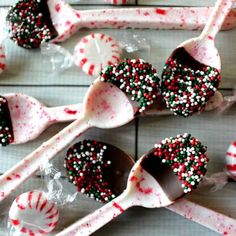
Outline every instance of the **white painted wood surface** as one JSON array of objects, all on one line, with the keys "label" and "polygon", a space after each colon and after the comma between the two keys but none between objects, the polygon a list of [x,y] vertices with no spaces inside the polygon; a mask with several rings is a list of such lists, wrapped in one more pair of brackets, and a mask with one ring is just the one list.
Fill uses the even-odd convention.
[{"label": "white painted wood surface", "polygon": [[[222,171],[224,167],[224,156],[228,146],[236,137],[236,128],[235,124],[236,108],[232,107],[227,113],[220,117],[212,113],[206,113],[186,119],[174,116],[138,118],[138,122],[133,122],[121,128],[109,130],[92,129],[78,140],[85,138],[92,138],[108,142],[122,148],[130,154],[140,156],[151,148],[153,144],[163,138],[188,131],[208,145],[208,153],[211,160],[209,167],[209,174]],[[21,92],[35,97],[49,106],[55,106],[81,102],[88,86],[93,80],[74,67],[57,74],[51,72],[50,59],[42,56],[39,50],[29,51],[19,48],[7,39],[6,45],[7,51],[8,70],[0,78],[0,94],[12,92]],[[213,236],[217,234],[164,209],[151,209],[134,208],[106,226],[94,235],[129,236],[140,236],[144,235],[151,236],[158,235],[167,236],[195,236],[200,235]],[[170,53],[179,43],[198,34],[198,32],[176,31],[132,30],[96,30],[96,32],[103,32],[111,35],[121,42],[126,42],[135,34],[142,38],[146,38],[149,45],[131,54],[126,53],[126,56],[135,57],[140,56],[154,64],[159,70],[160,76],[162,66]],[[235,84],[236,71],[235,67],[236,55],[236,48],[235,44],[236,30],[220,33],[216,43],[222,59],[223,79],[221,87],[230,95]],[[235,201],[236,197],[236,183],[230,183],[223,190],[212,193],[201,190],[192,194],[191,199],[211,208],[232,216],[236,217]],[[5,171],[66,125],[60,124],[51,127],[36,140],[26,144],[17,146],[10,146],[0,149],[0,174]],[[101,205],[80,195],[73,204],[65,206],[62,211],[62,216],[57,231],[58,231]],[[0,236],[7,236],[5,222],[7,209],[16,195],[36,188],[45,189],[45,183],[38,172],[37,177],[31,178],[4,202],[0,207]],[[200,1],[192,0],[185,1],[175,0],[139,0],[139,4],[152,5],[188,5],[195,6],[212,5],[214,1]],[[61,45],[72,52],[77,41],[83,36],[93,31],[83,30]],[[103,0],[83,0],[70,2],[81,4],[75,8],[88,9],[100,7],[92,4],[103,4]],[[55,159],[55,165],[63,171],[63,158],[65,150]],[[10,0],[0,0],[0,6],[7,6],[16,1]],[[72,193],[76,189],[64,179],[62,180]]]}]

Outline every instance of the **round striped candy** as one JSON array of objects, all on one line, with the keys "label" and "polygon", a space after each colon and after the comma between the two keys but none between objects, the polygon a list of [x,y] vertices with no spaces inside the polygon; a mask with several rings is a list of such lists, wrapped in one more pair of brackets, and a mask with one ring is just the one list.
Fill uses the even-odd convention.
[{"label": "round striped candy", "polygon": [[229,176],[233,179],[236,180],[236,141],[234,141],[229,147],[226,153],[226,171],[228,175]]},{"label": "round striped candy", "polygon": [[9,213],[9,220],[11,224],[17,231],[27,235],[42,235],[46,234],[50,232],[54,229],[58,222],[59,216],[59,212],[55,204],[48,201],[43,192],[37,191],[27,192],[22,194],[15,199],[11,206]]},{"label": "round striped candy", "polygon": [[105,68],[108,66],[120,62],[121,50],[115,40],[111,37],[107,35],[98,33],[94,33],[83,38],[80,41],[76,46],[74,52],[74,56],[75,64],[80,67],[83,71],[89,75],[94,76],[98,76],[103,68]]},{"label": "round striped candy", "polygon": [[6,59],[3,46],[1,44],[0,46],[0,75],[6,68],[6,64],[5,59]]}]

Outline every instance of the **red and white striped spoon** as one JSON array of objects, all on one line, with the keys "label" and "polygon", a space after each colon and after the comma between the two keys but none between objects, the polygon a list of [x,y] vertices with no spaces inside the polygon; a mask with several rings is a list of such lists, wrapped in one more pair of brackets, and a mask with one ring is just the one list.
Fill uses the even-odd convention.
[{"label": "red and white striped spoon", "polygon": [[[208,20],[212,8],[206,7],[205,8],[199,7],[184,7],[149,8],[133,8],[113,9],[85,10],[83,11],[74,9],[62,0],[49,0],[45,2],[41,0],[36,2],[39,6],[38,12],[33,12],[27,1],[27,4],[20,0],[18,5],[14,5],[9,12],[8,17],[10,25],[10,37],[19,45],[26,48],[38,48],[44,41],[59,42],[64,41],[81,28],[115,28],[119,29],[123,28],[174,29],[178,29],[199,30],[203,28]],[[40,23],[44,20],[42,30],[38,33],[38,27],[36,27],[32,30],[33,27],[28,28],[27,19],[18,14],[23,10],[25,12],[32,14],[32,26],[38,23],[37,19],[40,19]],[[226,20],[222,28],[225,29],[233,29],[236,25],[236,21],[235,10],[233,10]],[[40,13],[40,8],[45,9]],[[44,32],[46,27],[47,33]],[[31,35],[38,35],[36,37]]]}]

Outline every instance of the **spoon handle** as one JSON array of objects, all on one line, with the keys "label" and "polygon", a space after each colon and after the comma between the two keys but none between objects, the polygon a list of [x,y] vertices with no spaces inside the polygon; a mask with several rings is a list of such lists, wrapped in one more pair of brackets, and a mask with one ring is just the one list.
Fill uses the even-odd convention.
[{"label": "spoon handle", "polygon": [[45,110],[49,116],[49,122],[53,123],[60,122],[66,122],[75,120],[79,118],[82,114],[83,104],[73,104],[75,105],[70,105],[55,107],[46,107]]},{"label": "spoon handle", "polygon": [[214,40],[216,35],[219,31],[226,17],[229,13],[231,8],[232,8],[235,1],[236,0],[217,0],[215,7],[210,16],[210,18],[205,27],[201,35],[202,40],[203,39],[207,39]]},{"label": "spoon handle", "polygon": [[55,235],[58,236],[86,236],[91,234],[112,220],[122,213],[127,209],[132,206],[132,198],[128,196],[127,197],[126,191],[119,196],[99,209],[83,218],[79,220],[58,234]]},{"label": "spoon handle", "polygon": [[2,175],[0,177],[0,203],[4,199],[10,194],[21,184],[25,181],[31,176],[46,162],[50,160],[54,157],[77,137],[79,136],[90,127],[86,120],[83,116],[81,119],[75,121],[55,135],[52,138],[45,142],[34,151]]},{"label": "spoon handle", "polygon": [[223,235],[236,235],[236,219],[232,218],[228,216],[217,212],[206,207],[202,206],[187,199],[182,198],[177,201],[173,204],[169,206],[165,207],[168,209],[178,214],[183,216],[188,219],[195,222]]},{"label": "spoon handle", "polygon": [[[86,10],[82,11],[73,9],[70,5],[61,0],[48,0],[48,5],[52,21],[58,33],[58,37],[51,41],[56,42],[60,42],[65,40],[82,28],[88,28],[92,29],[97,28],[137,28],[141,29],[145,28],[152,29],[177,29],[198,30],[202,30],[207,22],[212,9],[208,7],[172,7],[158,8],[154,7],[150,8],[131,8],[115,9],[113,8],[93,10]],[[233,13],[226,19],[223,29],[233,29],[236,25],[236,20]]]}]

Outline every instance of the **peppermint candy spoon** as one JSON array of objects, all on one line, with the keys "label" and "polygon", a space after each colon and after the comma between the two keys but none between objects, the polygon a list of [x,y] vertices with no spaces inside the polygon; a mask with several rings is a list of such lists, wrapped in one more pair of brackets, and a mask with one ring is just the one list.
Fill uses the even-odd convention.
[{"label": "peppermint candy spoon", "polygon": [[156,144],[154,148],[149,152],[141,157],[132,168],[128,180],[127,187],[121,195],[93,213],[80,220],[57,235],[62,236],[82,235],[85,236],[91,234],[132,206],[140,206],[148,208],[153,208],[164,207],[172,204],[179,198],[195,189],[206,172],[206,168],[208,160],[205,154],[206,148],[195,138],[188,134],[183,134],[176,137],[165,138],[160,144]]},{"label": "peppermint candy spoon", "polygon": [[[0,96],[0,104],[0,126],[2,127],[0,130],[0,143],[2,146],[6,146],[10,144],[20,144],[28,142],[35,139],[49,126],[58,122],[66,122],[73,121],[81,116],[82,112],[82,104],[77,104],[55,107],[47,107],[35,98],[25,94],[17,93],[11,93]],[[139,114],[137,114],[141,116],[154,115],[162,116],[160,115],[170,115],[173,113],[168,110],[166,110],[162,103],[160,104],[155,104],[150,108]],[[223,97],[221,93],[217,91],[213,98],[209,101],[205,109],[206,111],[213,110],[218,107],[223,101]],[[8,128],[8,130],[4,130],[4,126]],[[3,110],[3,104],[5,107]]]},{"label": "peppermint candy spoon", "polygon": [[47,200],[47,199],[43,192],[35,190],[35,191],[26,192],[17,197],[12,204],[9,211],[9,220],[11,224],[15,229],[18,235],[35,235],[39,236],[47,234],[51,232],[56,226],[58,222],[59,218],[59,212],[57,206],[53,203]]},{"label": "peppermint candy spoon", "polygon": [[[203,28],[208,20],[211,8],[140,8],[114,9],[107,9],[79,11],[76,10],[62,0],[28,0],[30,1],[19,0],[9,11],[7,18],[10,28],[10,38],[16,42],[20,46],[27,48],[38,48],[44,42],[61,42],[65,40],[75,33],[81,28],[134,28],[169,29],[190,29],[190,30]],[[236,24],[234,11],[228,18],[224,25],[224,29],[229,29],[234,28]]]},{"label": "peppermint candy spoon", "polygon": [[[83,111],[80,118],[72,123],[43,144],[0,177],[0,202],[11,193],[22,183],[36,172],[43,163],[51,159],[76,138],[88,129],[92,127],[104,128],[105,129],[119,127],[133,120],[137,114],[144,110],[153,103],[156,97],[158,87],[156,71],[150,64],[140,60],[127,60],[118,65],[108,67],[107,71],[104,71],[102,76],[95,80],[93,84],[89,88],[84,98]],[[105,76],[106,72],[112,69],[117,73],[117,69],[119,72],[119,76],[123,77],[127,76],[134,79],[132,85],[132,89],[126,84],[127,80],[120,83],[121,89],[109,82],[102,82],[105,80],[113,81],[113,77]],[[143,84],[145,84],[145,88],[139,90],[138,86],[137,86],[141,79]],[[138,95],[131,92],[137,90],[141,92]],[[132,103],[127,95],[132,94],[131,98]],[[119,84],[119,80],[115,82]]]},{"label": "peppermint candy spoon", "polygon": [[126,186],[127,179],[133,165],[134,165],[134,161],[131,156],[126,153],[120,149],[110,144],[93,140],[83,140],[73,145],[68,149],[65,160],[65,166],[69,182],[70,182],[76,186],[78,191],[95,200],[101,202],[108,202],[117,196],[122,193]]},{"label": "peppermint candy spoon", "polygon": [[[10,123],[6,127],[10,127],[11,135],[4,143],[1,139],[1,133],[0,136],[0,144],[5,146],[8,144],[18,144],[25,143],[32,140],[36,138],[49,126],[55,123],[59,122],[72,121],[76,119],[81,116],[82,110],[82,104],[78,104],[56,107],[47,107],[33,97],[24,94],[16,93],[9,93],[11,94],[6,94],[1,98],[6,101],[5,104],[5,118],[0,114],[0,122]],[[0,107],[1,110],[1,104]]]},{"label": "peppermint candy spoon", "polygon": [[219,84],[220,80],[221,63],[218,51],[214,44],[214,40],[231,8],[233,7],[234,0],[217,0],[215,7],[211,14],[210,18],[200,36],[186,41],[179,45],[175,51],[172,54],[165,64],[162,76],[162,85],[161,87],[163,96],[167,106],[175,113],[186,117],[201,110],[206,104],[206,103],[216,90]]},{"label": "peppermint candy spoon", "polygon": [[[108,202],[122,193],[125,189],[129,173],[135,163],[133,159],[126,153],[120,149],[110,144],[105,143],[93,140],[84,140],[75,144],[68,149],[65,161],[65,166],[67,173],[69,182],[73,183],[77,187],[78,191],[97,201]],[[166,208],[184,217],[222,234],[226,232],[230,235],[236,232],[236,220],[225,215],[214,211],[191,201],[187,199],[182,198]]]}]

